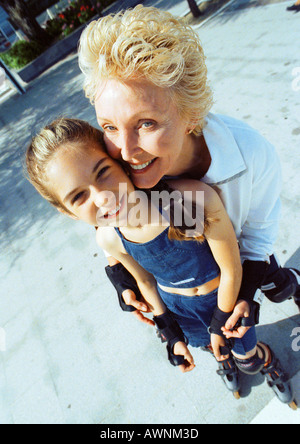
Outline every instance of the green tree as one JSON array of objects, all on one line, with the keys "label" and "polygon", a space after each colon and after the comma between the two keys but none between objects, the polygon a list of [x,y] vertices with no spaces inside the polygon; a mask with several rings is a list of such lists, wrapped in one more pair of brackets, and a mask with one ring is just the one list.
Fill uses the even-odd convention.
[{"label": "green tree", "polygon": [[202,14],[195,0],[187,0],[191,11],[194,17],[196,18],[202,15]]},{"label": "green tree", "polygon": [[6,11],[10,18],[13,24],[19,28],[30,41],[38,41],[43,44],[47,44],[51,41],[51,37],[49,35],[38,23],[28,7],[25,0],[0,0],[0,6]]}]

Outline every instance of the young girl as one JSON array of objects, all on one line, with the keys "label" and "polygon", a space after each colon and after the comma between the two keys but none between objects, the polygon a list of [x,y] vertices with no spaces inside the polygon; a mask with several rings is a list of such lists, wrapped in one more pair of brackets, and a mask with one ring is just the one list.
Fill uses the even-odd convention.
[{"label": "young girl", "polygon": [[[276,359],[268,346],[262,343],[257,344],[255,327],[250,328],[242,339],[237,338],[233,344],[232,351],[225,347],[225,340],[222,330],[235,305],[240,287],[242,274],[238,245],[232,225],[216,192],[202,182],[184,179],[168,181],[165,188],[170,191],[177,190],[184,199],[178,212],[180,200],[173,204],[169,219],[166,208],[158,208],[147,195],[137,191],[129,177],[118,162],[109,157],[105,150],[102,132],[79,120],[71,119],[60,119],[47,126],[33,140],[27,151],[26,158],[29,179],[42,196],[60,211],[73,218],[87,222],[97,228],[96,238],[99,245],[120,261],[135,279],[143,297],[153,312],[156,325],[166,339],[170,362],[184,372],[194,369],[194,360],[186,344],[212,350],[219,363],[219,373],[230,390],[237,394],[239,387],[237,368],[249,374],[264,373],[278,396],[286,403],[292,403],[293,396]],[[174,222],[179,213],[189,207],[199,209],[193,205],[198,192],[204,193],[204,234],[199,233],[198,224],[187,232],[187,225],[176,226]]]}]

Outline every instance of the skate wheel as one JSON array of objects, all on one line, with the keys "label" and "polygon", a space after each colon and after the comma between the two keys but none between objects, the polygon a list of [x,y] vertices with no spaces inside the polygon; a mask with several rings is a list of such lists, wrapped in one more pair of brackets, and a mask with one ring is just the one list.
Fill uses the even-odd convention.
[{"label": "skate wheel", "polygon": [[289,405],[290,408],[295,411],[298,409],[298,405],[297,405],[296,401],[292,401]]},{"label": "skate wheel", "polygon": [[233,395],[235,399],[239,400],[241,396],[240,395],[239,391],[235,391],[234,393],[233,391]]}]

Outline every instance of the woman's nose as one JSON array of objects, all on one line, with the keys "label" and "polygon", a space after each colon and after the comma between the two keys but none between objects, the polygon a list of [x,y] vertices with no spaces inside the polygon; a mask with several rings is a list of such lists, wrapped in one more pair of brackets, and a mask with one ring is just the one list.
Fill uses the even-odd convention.
[{"label": "woman's nose", "polygon": [[142,152],[142,150],[139,146],[138,143],[139,139],[137,134],[127,132],[122,134],[119,145],[121,150],[121,155],[124,161],[129,162],[135,159],[138,154]]}]

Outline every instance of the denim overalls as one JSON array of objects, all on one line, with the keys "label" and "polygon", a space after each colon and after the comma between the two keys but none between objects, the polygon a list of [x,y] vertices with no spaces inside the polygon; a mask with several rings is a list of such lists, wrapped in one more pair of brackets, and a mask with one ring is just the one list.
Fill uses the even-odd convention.
[{"label": "denim overalls", "polygon": [[[207,241],[200,243],[196,241],[185,241],[169,240],[168,235],[169,226],[157,237],[147,243],[136,243],[126,240],[118,228],[114,228],[122,240],[125,250],[146,270],[154,276],[157,282],[163,286],[177,288],[193,288],[201,285],[219,276],[220,270],[213,256]],[[158,284],[157,290],[165,304],[173,314],[189,341],[190,345],[195,347],[206,346],[210,344],[210,335],[207,330],[210,324],[214,309],[217,305],[217,289],[206,295],[190,297],[164,292]],[[255,347],[257,341],[254,326],[246,334],[242,339],[236,339],[233,350],[238,354],[244,355]]]}]

